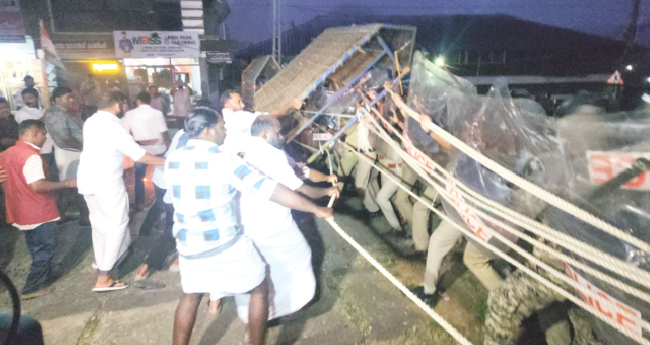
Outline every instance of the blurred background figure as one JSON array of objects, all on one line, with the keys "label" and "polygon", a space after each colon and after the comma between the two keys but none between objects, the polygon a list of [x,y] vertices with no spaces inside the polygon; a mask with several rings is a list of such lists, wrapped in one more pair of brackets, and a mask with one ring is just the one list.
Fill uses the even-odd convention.
[{"label": "blurred background figure", "polygon": [[83,111],[84,116],[89,117],[97,111],[97,106],[101,90],[100,84],[95,79],[93,74],[89,73],[86,80],[81,84],[80,90],[83,101],[85,105]]}]

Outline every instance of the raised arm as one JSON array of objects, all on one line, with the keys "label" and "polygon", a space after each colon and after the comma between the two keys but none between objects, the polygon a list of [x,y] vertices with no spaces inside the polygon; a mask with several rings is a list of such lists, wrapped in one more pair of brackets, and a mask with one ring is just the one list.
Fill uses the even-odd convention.
[{"label": "raised arm", "polygon": [[292,109],[299,109],[302,107],[303,103],[301,100],[296,98],[288,105],[284,107],[279,108],[268,113],[271,115],[276,117],[285,115]]}]

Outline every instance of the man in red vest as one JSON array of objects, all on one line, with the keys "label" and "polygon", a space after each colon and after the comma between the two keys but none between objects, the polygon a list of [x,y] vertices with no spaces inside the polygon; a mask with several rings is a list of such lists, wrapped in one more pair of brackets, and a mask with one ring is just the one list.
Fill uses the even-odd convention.
[{"label": "man in red vest", "polygon": [[46,139],[46,130],[44,124],[37,120],[25,120],[19,126],[19,141],[13,146],[0,154],[0,165],[6,169],[6,179],[4,183],[7,222],[20,230],[24,232],[27,246],[32,257],[32,264],[22,292],[22,298],[27,299],[45,295],[54,290],[54,286],[49,286],[53,277],[51,268],[57,240],[56,235],[56,221],[60,219],[54,197],[51,192],[59,189],[76,187],[76,179],[59,182],[53,182],[47,181],[46,173],[48,169],[39,152]]}]

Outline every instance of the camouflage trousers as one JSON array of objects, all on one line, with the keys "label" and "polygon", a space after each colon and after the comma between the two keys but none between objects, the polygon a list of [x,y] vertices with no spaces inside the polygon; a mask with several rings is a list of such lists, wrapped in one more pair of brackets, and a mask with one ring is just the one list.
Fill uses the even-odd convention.
[{"label": "camouflage trousers", "polygon": [[[498,288],[490,292],[488,299],[488,309],[485,324],[486,328],[484,345],[510,345],[515,343],[520,333],[520,328],[522,321],[536,312],[545,308],[554,302],[565,300],[562,296],[555,293],[531,277],[519,271],[505,279]],[[545,332],[546,340],[549,345],[577,345],[600,344],[594,337],[590,326],[587,320],[587,312],[577,307],[573,307],[567,311],[574,330],[574,336],[571,340],[570,327],[567,321],[561,321],[548,328]]]}]

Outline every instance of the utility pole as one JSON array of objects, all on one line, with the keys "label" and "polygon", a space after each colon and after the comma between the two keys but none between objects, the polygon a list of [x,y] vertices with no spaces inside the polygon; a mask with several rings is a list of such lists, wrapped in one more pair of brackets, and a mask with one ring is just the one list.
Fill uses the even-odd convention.
[{"label": "utility pole", "polygon": [[281,7],[280,0],[272,0],[273,4],[273,28],[272,51],[272,55],[275,60],[281,65],[281,57],[282,59],[281,50],[281,37],[282,33],[281,18]]},{"label": "utility pole", "polygon": [[640,13],[640,8],[641,0],[634,0],[634,4],[630,17],[623,35],[623,39],[626,43],[624,51],[621,57],[620,64],[627,63],[630,59],[633,52],[634,44],[636,39],[638,28],[638,24]]}]

